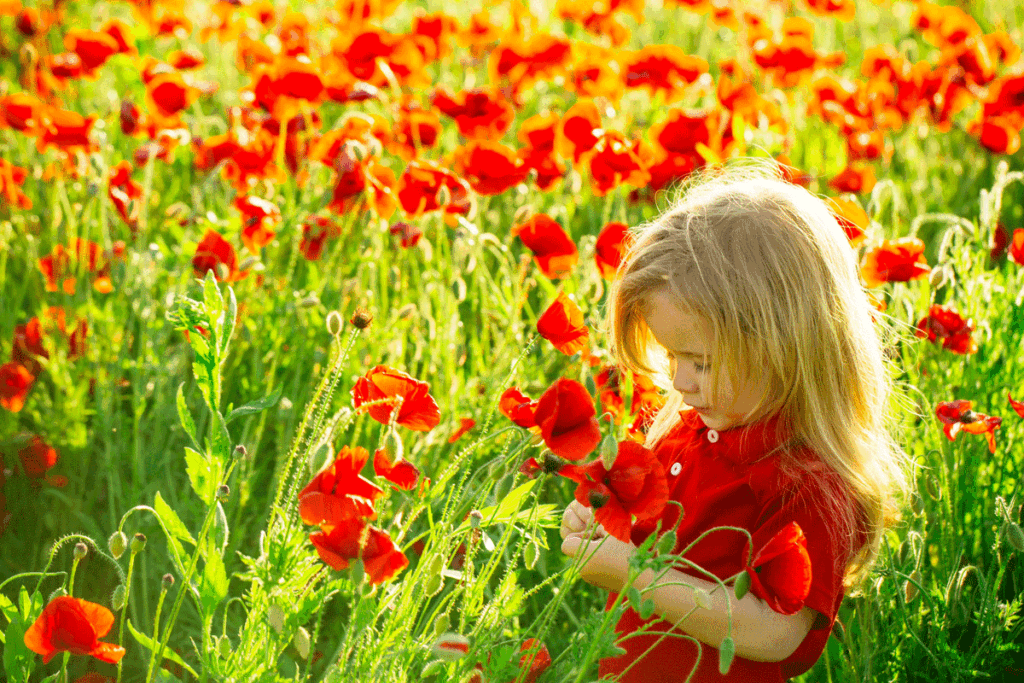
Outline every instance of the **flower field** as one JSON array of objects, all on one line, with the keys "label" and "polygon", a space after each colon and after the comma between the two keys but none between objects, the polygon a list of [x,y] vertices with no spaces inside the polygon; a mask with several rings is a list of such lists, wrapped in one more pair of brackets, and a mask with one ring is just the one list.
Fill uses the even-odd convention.
[{"label": "flower field", "polygon": [[[624,372],[614,363],[605,322],[608,293],[634,227],[656,218],[691,172],[750,156],[777,163],[788,179],[830,199],[874,301],[897,385],[898,441],[909,457],[911,490],[899,500],[870,577],[847,595],[823,656],[799,681],[1017,681],[1024,674],[1022,476],[1024,469],[1024,36],[1024,5],[994,0],[940,4],[917,0],[655,0],[470,2],[199,0],[111,2],[0,0],[0,678],[13,682],[412,681],[587,683],[598,680],[598,660],[617,653],[613,625],[627,607],[649,616],[654,603],[634,588],[605,612],[606,592],[579,579],[580,561],[560,552],[559,519],[573,499],[590,504],[609,533],[621,537],[666,504],[664,470],[641,444],[671,382]],[[800,535],[789,528],[722,590],[769,592],[776,608],[801,608],[754,571]],[[671,562],[655,536],[637,554],[636,572]]]}]

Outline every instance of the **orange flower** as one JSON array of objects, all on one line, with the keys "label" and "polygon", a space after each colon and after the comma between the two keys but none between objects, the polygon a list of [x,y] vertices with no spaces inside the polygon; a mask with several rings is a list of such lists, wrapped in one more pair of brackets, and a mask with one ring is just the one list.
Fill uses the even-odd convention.
[{"label": "orange flower", "polygon": [[70,29],[65,36],[64,43],[66,49],[80,56],[84,76],[94,76],[96,71],[100,67],[112,56],[119,52],[119,44],[109,33],[80,29]]},{"label": "orange flower", "polygon": [[48,107],[40,113],[42,131],[37,140],[37,148],[40,153],[50,146],[58,147],[65,151],[69,151],[77,149],[90,150],[93,146],[89,139],[89,132],[97,117],[84,117],[77,112],[59,109],[55,107]]},{"label": "orange flower", "polygon": [[639,152],[640,140],[628,141],[623,134],[616,131],[605,131],[599,138],[589,157],[592,190],[596,196],[603,196],[625,182],[639,188],[643,187],[652,179]]},{"label": "orange flower", "polygon": [[545,311],[538,320],[537,327],[539,334],[550,342],[559,351],[570,356],[578,352],[585,352],[589,340],[588,327],[584,324],[582,310],[563,292],[559,292],[557,298]]},{"label": "orange flower", "polygon": [[125,651],[123,647],[98,641],[109,632],[114,622],[114,614],[101,605],[68,596],[57,596],[45,607],[40,615],[24,634],[24,643],[28,649],[42,656],[45,665],[59,652],[93,656],[104,662],[115,664],[123,658]]},{"label": "orange flower", "polygon": [[180,74],[177,70],[155,76],[147,85],[147,93],[150,100],[162,116],[169,118],[188,108],[198,97],[199,93],[198,89],[185,83]]},{"label": "orange flower", "polygon": [[31,209],[33,205],[32,201],[21,189],[27,177],[27,170],[0,158],[0,198],[11,207],[26,210]]},{"label": "orange flower", "polygon": [[850,162],[847,167],[831,180],[829,182],[829,186],[839,192],[862,193],[870,192],[876,183],[875,172],[873,166],[860,162]]},{"label": "orange flower", "polygon": [[936,415],[943,424],[943,431],[950,441],[954,440],[957,433],[962,430],[974,434],[985,434],[990,452],[995,454],[996,448],[994,431],[1000,427],[1003,418],[977,413],[971,410],[972,402],[967,400],[957,400],[950,402],[938,402],[936,409]]},{"label": "orange flower", "polygon": [[40,116],[45,106],[39,99],[23,92],[8,95],[0,98],[0,128],[4,124],[27,135],[33,135],[35,130],[43,125]]},{"label": "orange flower", "polygon": [[536,264],[544,275],[551,279],[558,279],[566,276],[578,262],[578,252],[575,244],[561,226],[548,215],[543,213],[535,215],[523,223],[514,225],[511,231],[512,235],[518,235],[526,247],[533,253]]},{"label": "orange flower", "polygon": [[851,246],[856,247],[865,240],[865,230],[870,224],[869,217],[856,201],[842,198],[831,198],[826,201],[830,209],[849,239]]},{"label": "orange flower", "polygon": [[379,364],[358,380],[351,390],[355,409],[366,403],[376,402],[366,408],[373,419],[385,425],[389,424],[397,404],[398,412],[394,419],[395,423],[416,431],[429,431],[441,421],[438,407],[434,399],[429,393],[429,384],[415,379],[403,372]]},{"label": "orange flower", "polygon": [[924,258],[925,243],[917,237],[903,237],[894,241],[884,240],[882,245],[870,250],[865,254],[860,273],[868,287],[876,287],[888,282],[906,282],[911,280],[924,278],[931,271]]},{"label": "orange flower", "polygon": [[1014,410],[1020,417],[1024,418],[1024,402],[1020,402],[1012,399],[1012,395],[1008,394],[1008,399],[1011,405]]},{"label": "orange flower", "polygon": [[1008,247],[1008,255],[1010,260],[1020,265],[1024,265],[1024,229],[1015,229],[1013,233],[1012,238]]},{"label": "orange flower", "polygon": [[624,56],[622,60],[623,78],[627,88],[647,88],[653,97],[658,92],[664,93],[666,102],[677,101],[683,94],[685,87],[696,82],[702,74],[708,73],[709,67],[708,63],[700,57],[688,55],[678,46],[665,44],[648,46]]},{"label": "orange flower", "polygon": [[234,206],[242,213],[242,242],[250,253],[258,255],[261,248],[269,244],[276,234],[272,227],[281,221],[280,209],[273,203],[254,196],[238,196],[234,202]]},{"label": "orange flower", "polygon": [[460,425],[452,434],[448,439],[448,443],[453,443],[459,439],[476,425],[476,421],[472,418],[464,417],[460,419]]},{"label": "orange flower", "polygon": [[0,406],[11,412],[18,412],[22,409],[29,390],[34,382],[35,378],[24,366],[16,362],[9,362],[0,366]]},{"label": "orange flower", "polygon": [[444,88],[435,91],[431,99],[433,105],[446,115],[455,120],[461,134],[467,138],[498,139],[509,129],[515,117],[515,111],[497,88],[483,88],[460,92],[452,96]]},{"label": "orange flower", "polygon": [[197,68],[203,66],[206,62],[205,56],[197,49],[193,47],[188,47],[183,50],[175,50],[168,54],[167,59],[169,64],[179,70],[188,70]]},{"label": "orange flower", "polygon": [[554,147],[556,152],[561,156],[567,158],[571,157],[574,164],[578,164],[583,156],[595,146],[598,140],[598,135],[602,126],[600,114],[595,103],[589,100],[584,100],[573,105],[562,117],[555,130]]},{"label": "orange flower", "polygon": [[334,526],[353,518],[376,518],[374,503],[384,490],[359,475],[370,455],[366,449],[359,447],[350,448],[346,446],[340,450],[332,464],[317,474],[310,483],[301,490],[298,495],[300,516],[305,524]]}]

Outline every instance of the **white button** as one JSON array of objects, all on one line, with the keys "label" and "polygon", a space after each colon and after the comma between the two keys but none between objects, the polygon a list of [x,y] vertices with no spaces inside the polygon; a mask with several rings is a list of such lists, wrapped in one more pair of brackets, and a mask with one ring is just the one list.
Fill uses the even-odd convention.
[{"label": "white button", "polygon": [[712,443],[716,443],[719,439],[719,434],[716,430],[708,429],[707,436],[708,440]]},{"label": "white button", "polygon": [[682,468],[681,463],[677,462],[671,466],[670,470],[670,474],[673,476],[678,475]]}]

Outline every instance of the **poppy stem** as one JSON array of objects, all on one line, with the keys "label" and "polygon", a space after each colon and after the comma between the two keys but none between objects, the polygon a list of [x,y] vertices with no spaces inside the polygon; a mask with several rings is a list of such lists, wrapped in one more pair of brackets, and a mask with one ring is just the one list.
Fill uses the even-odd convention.
[{"label": "poppy stem", "polygon": [[[124,585],[125,591],[124,605],[121,611],[121,621],[119,625],[118,638],[118,645],[123,647],[124,637],[123,639],[124,625],[126,620],[125,615],[131,591],[131,581],[133,573],[136,555],[142,550],[134,547],[131,550],[127,575]],[[117,662],[117,676],[116,683],[121,683],[122,670],[123,666],[123,658]]]}]

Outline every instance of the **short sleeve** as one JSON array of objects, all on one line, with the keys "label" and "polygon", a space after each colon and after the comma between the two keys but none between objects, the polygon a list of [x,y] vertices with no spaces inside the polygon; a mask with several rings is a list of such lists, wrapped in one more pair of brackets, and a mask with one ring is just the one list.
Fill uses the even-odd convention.
[{"label": "short sleeve", "polygon": [[855,548],[853,530],[847,531],[846,512],[854,504],[846,486],[835,473],[823,474],[819,471],[815,476],[806,475],[795,488],[782,492],[765,511],[765,515],[752,535],[754,548],[761,547],[786,525],[795,521],[804,533],[811,565],[811,586],[804,605],[822,615],[816,619],[804,640],[794,653],[781,663],[783,676],[789,678],[800,674],[811,668],[824,650],[844,594],[844,576],[847,562]]}]

